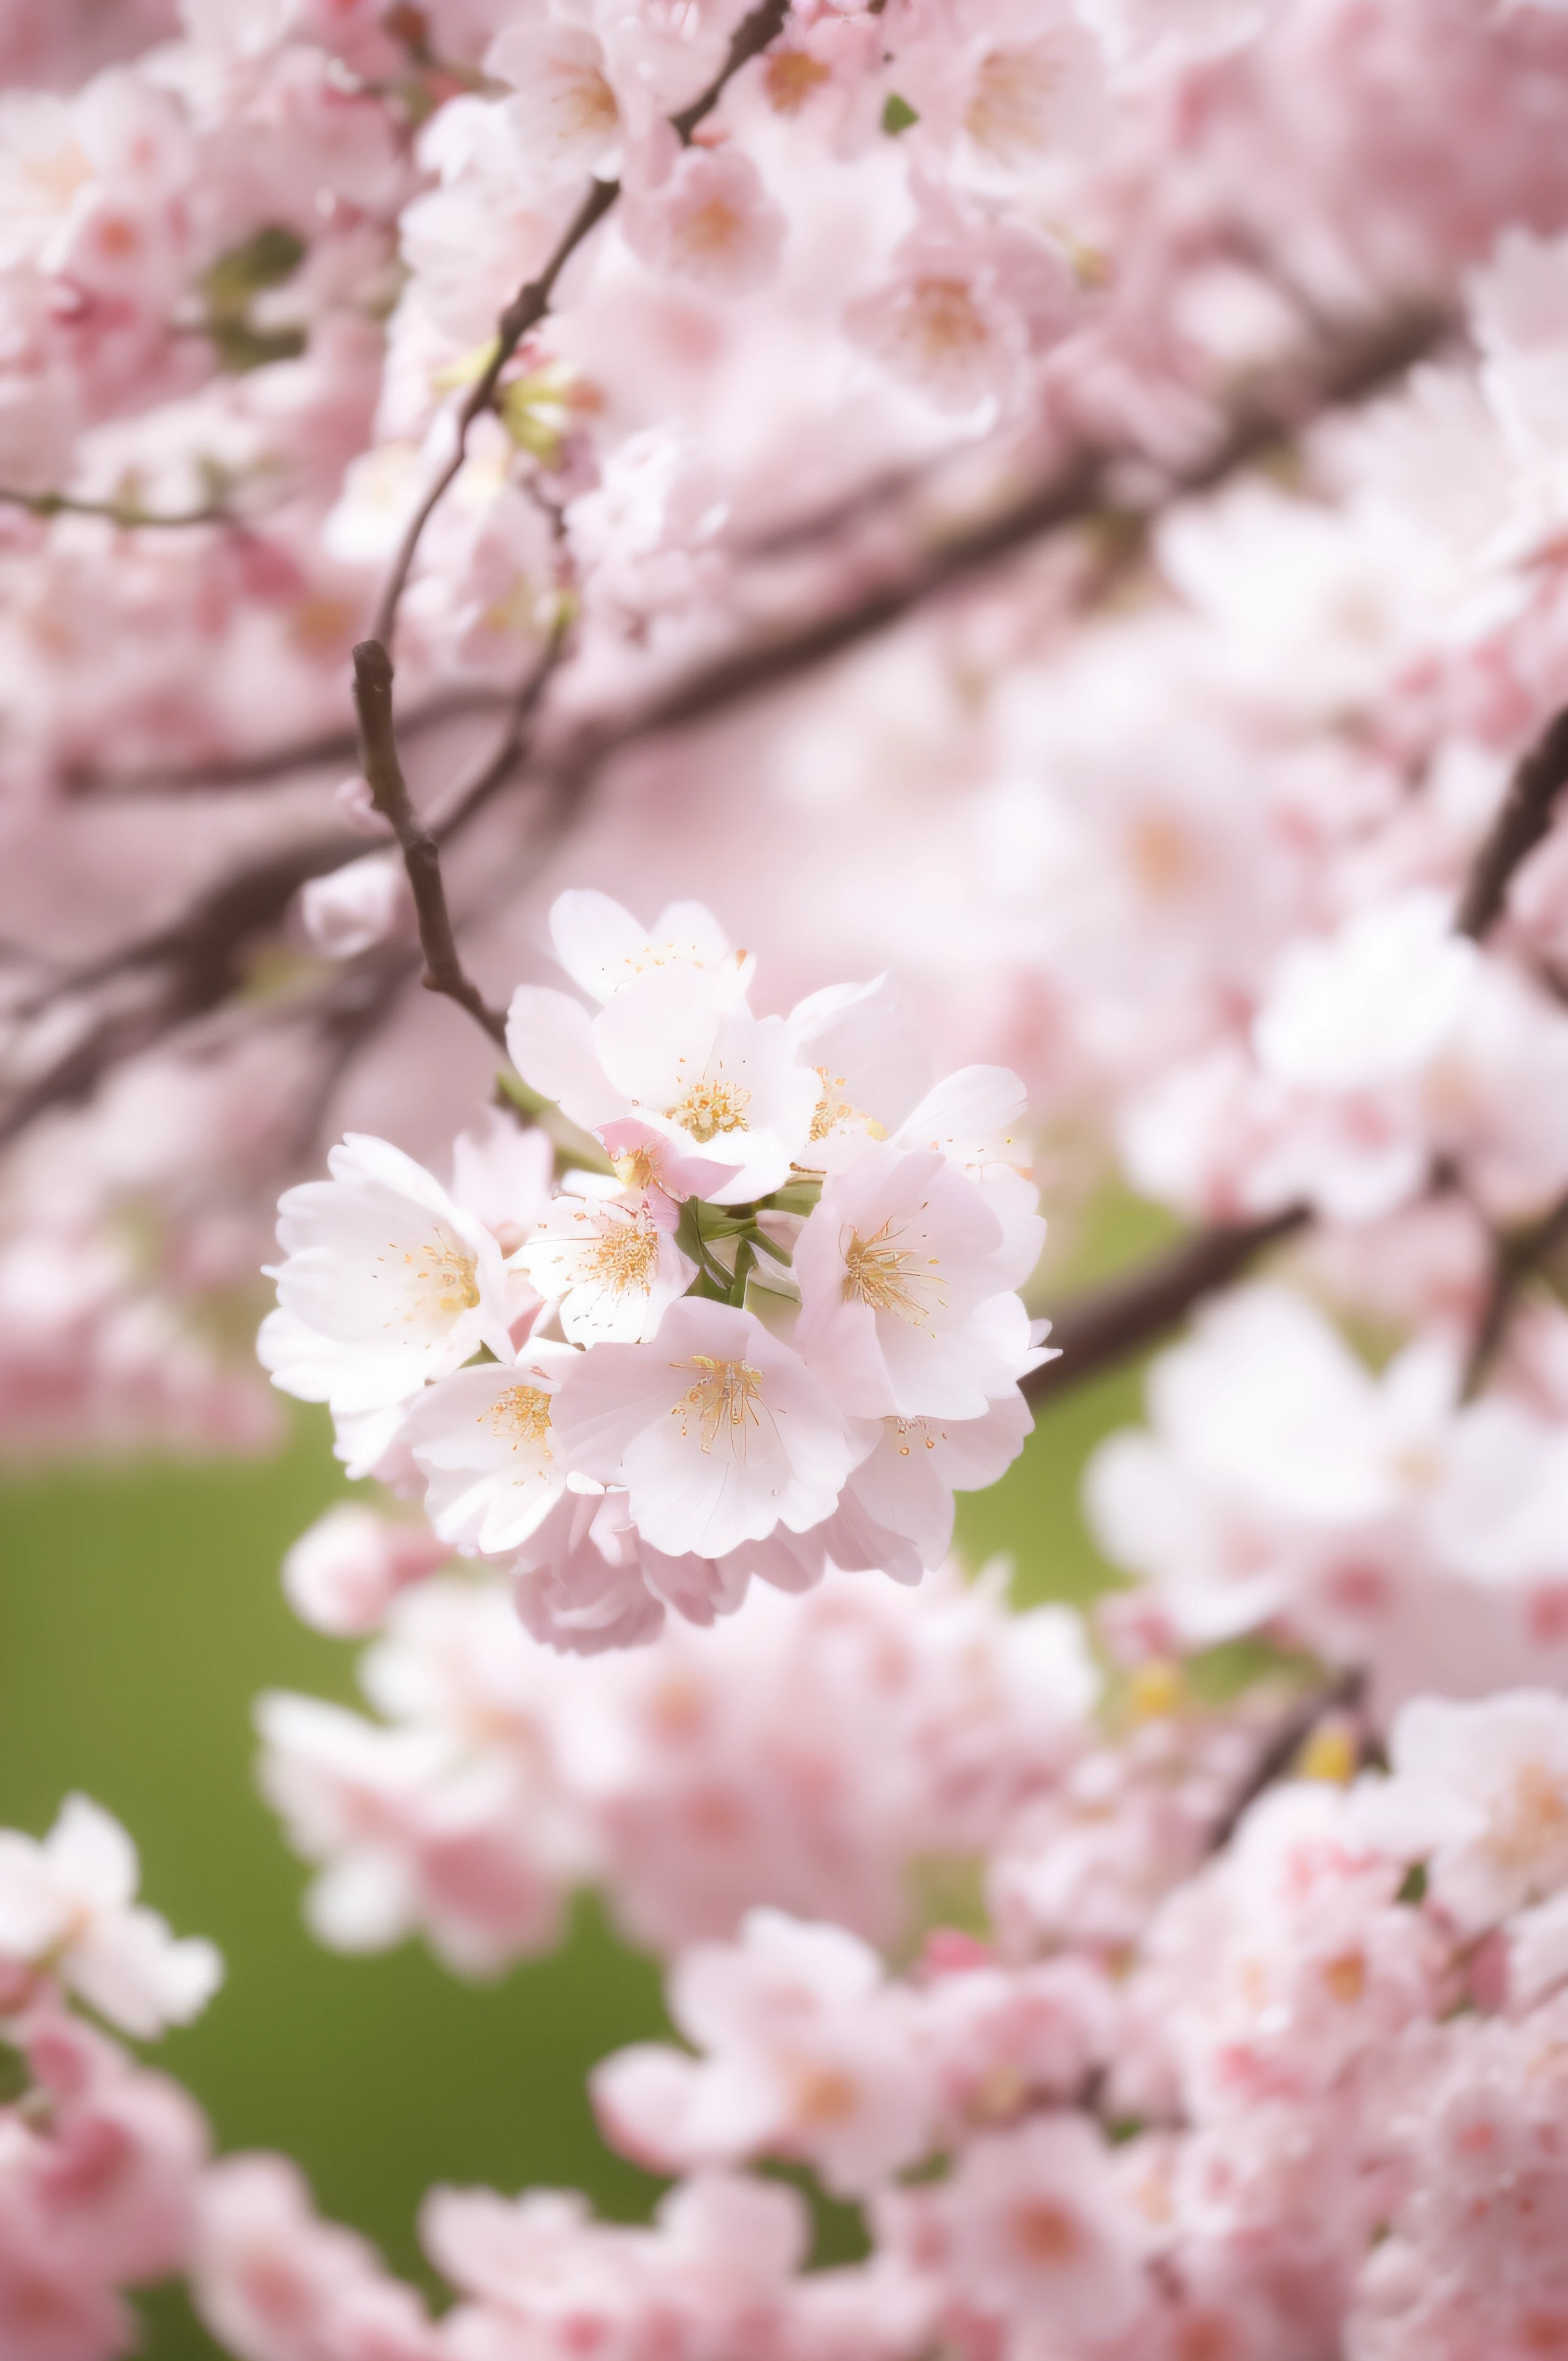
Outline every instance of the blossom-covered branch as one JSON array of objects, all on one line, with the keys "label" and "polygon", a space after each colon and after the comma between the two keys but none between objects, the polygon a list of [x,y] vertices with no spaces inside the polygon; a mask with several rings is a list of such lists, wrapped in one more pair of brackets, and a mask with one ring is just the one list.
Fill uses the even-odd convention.
[{"label": "blossom-covered branch", "polygon": [[[595,177],[542,271],[521,289],[498,321],[492,347],[455,415],[452,454],[408,522],[381,588],[369,637],[390,648],[395,636],[398,613],[410,571],[427,524],[464,467],[473,423],[494,406],[502,376],[524,337],[546,313],[562,270],[618,200],[620,192],[617,180]],[[721,70],[696,99],[668,119],[683,147],[715,108],[732,77],[777,38],[789,15],[790,0],[761,0],[735,29]]]}]

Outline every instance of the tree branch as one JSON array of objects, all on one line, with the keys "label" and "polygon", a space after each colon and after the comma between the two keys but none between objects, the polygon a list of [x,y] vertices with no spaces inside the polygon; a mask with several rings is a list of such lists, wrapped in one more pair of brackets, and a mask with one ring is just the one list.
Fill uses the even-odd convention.
[{"label": "tree branch", "polygon": [[1455,920],[1456,932],[1479,941],[1502,913],[1509,884],[1517,869],[1549,830],[1557,798],[1568,782],[1568,707],[1556,713],[1516,766],[1508,791],[1493,826],[1475,856]]},{"label": "tree branch", "polygon": [[1305,384],[1299,378],[1255,399],[1234,417],[1211,449],[1189,467],[1168,478],[1149,504],[1131,511],[1114,498],[1113,478],[1122,455],[1086,446],[1058,473],[1008,505],[952,533],[852,603],[696,668],[626,716],[586,728],[562,762],[566,773],[586,774],[636,741],[718,715],[757,694],[775,689],[884,631],[934,598],[962,586],[987,567],[1059,531],[1094,522],[1146,526],[1154,510],[1174,500],[1200,496],[1274,451],[1309,416],[1337,404],[1360,402],[1388,388],[1434,348],[1450,325],[1440,314],[1420,313],[1388,322],[1333,350]]},{"label": "tree branch", "polygon": [[1503,1342],[1520,1291],[1529,1278],[1541,1268],[1568,1238],[1568,1198],[1564,1197],[1536,1223],[1520,1231],[1494,1237],[1493,1266],[1488,1293],[1466,1363],[1461,1399],[1468,1402],[1475,1397]]},{"label": "tree branch", "polygon": [[1288,1775],[1304,1746],[1325,1716],[1335,1711],[1354,1713],[1360,1706],[1366,1684],[1364,1669],[1348,1670],[1299,1700],[1286,1714],[1210,1836],[1210,1850],[1217,1852],[1227,1845],[1248,1809],[1275,1782]]},{"label": "tree branch", "polygon": [[1300,1230],[1310,1218],[1307,1208],[1297,1206],[1251,1224],[1211,1227],[1180,1240],[1142,1266],[1088,1289],[1068,1301],[1052,1318],[1051,1341],[1062,1354],[1022,1380],[1025,1396],[1036,1402],[1134,1355],[1178,1323],[1201,1300],[1235,1279],[1262,1251]]},{"label": "tree branch", "polygon": [[104,519],[123,529],[181,530],[209,523],[232,522],[229,511],[219,503],[208,503],[185,512],[165,513],[143,511],[136,502],[83,499],[52,490],[30,494],[16,489],[0,487],[0,504],[18,508],[42,520],[63,513]]},{"label": "tree branch", "polygon": [[[451,456],[410,521],[381,589],[371,628],[371,639],[389,648],[393,644],[400,602],[425,526],[465,463],[468,434],[476,419],[493,405],[502,373],[521,342],[548,312],[557,280],[569,260],[620,198],[620,181],[593,181],[540,275],[524,285],[501,314],[490,357],[456,412],[455,444]],[[762,0],[734,32],[724,63],[707,89],[683,111],[668,118],[685,146],[696,128],[713,110],[733,75],[776,38],[788,16],[790,0]]]},{"label": "tree branch", "polygon": [[425,962],[424,988],[445,994],[466,1009],[503,1049],[506,1038],[506,1016],[489,1005],[464,970],[458,953],[442,878],[439,848],[412,805],[398,757],[392,717],[393,666],[384,646],[375,639],[358,643],[353,651],[356,706],[359,716],[363,768],[377,807],[390,823],[401,850],[415,906]]}]

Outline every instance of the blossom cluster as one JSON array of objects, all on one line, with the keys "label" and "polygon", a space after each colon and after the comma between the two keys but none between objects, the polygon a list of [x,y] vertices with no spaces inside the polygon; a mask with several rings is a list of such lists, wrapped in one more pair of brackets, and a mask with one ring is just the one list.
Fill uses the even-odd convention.
[{"label": "blossom cluster", "polygon": [[[1441,1165],[1508,1222],[1545,1201],[1561,1171],[1560,843],[1517,882],[1508,956],[1444,956],[1436,919],[1520,749],[1562,696],[1561,415],[1568,180],[1552,104],[1568,65],[1561,8],[1419,0],[894,0],[878,9],[798,0],[684,143],[671,125],[722,72],[739,10],[514,0],[124,0],[113,9],[28,4],[0,30],[0,462],[4,1082],[30,1115],[0,1170],[0,1410],[14,1444],[266,1439],[266,1404],[221,1347],[280,1183],[350,1123],[437,1159],[478,1069],[454,1050],[450,1094],[429,1087],[430,1014],[406,986],[410,906],[340,732],[345,658],[493,346],[498,318],[593,191],[618,191],[515,353],[413,555],[396,647],[418,788],[444,802],[483,722],[571,627],[539,730],[547,771],[751,653],[945,581],[929,553],[1065,482],[1064,529],[1004,578],[981,576],[834,673],[783,671],[783,693],[630,748],[608,797],[581,796],[561,870],[638,897],[696,885],[806,989],[853,961],[909,976],[954,1050],[1021,1066],[1036,1101],[1181,1214],[1233,1217],[1306,1201],[1329,1226],[1399,1216]],[[532,962],[548,852],[488,813],[450,848],[474,939],[500,974]],[[1430,968],[1422,1022],[1345,1027],[1335,1013],[1393,963]],[[1263,474],[1252,397],[1277,385],[1294,468]],[[205,935],[200,916],[235,867],[265,882]]]},{"label": "blossom cluster", "polygon": [[518,988],[507,1036],[521,1082],[583,1133],[589,1153],[554,1194],[546,1134],[463,1142],[452,1191],[388,1142],[353,1136],[332,1154],[332,1180],[294,1188],[281,1201],[279,1307],[262,1328],[261,1355],[284,1389],[330,1405],[350,1473],[401,1477],[448,1547],[512,1565],[523,1620],[564,1649],[591,1650],[652,1637],[668,1607],[698,1623],[735,1610],[754,1574],[789,1591],[810,1587],[831,1562],[916,1581],[948,1554],[955,1490],[990,1483],[1017,1454],[1031,1422],[1017,1382],[1047,1356],[1017,1291],[1037,1261],[1044,1228],[1021,1159],[1022,1086],[1004,1070],[970,1067],[927,1089],[921,1044],[885,982],[820,991],[784,1016],[753,1015],[747,995],[752,965],[699,905],[672,905],[648,931],[608,895],[575,892],[556,900],[551,928],[563,966],[593,1004],[545,987]]},{"label": "blossom cluster", "polygon": [[[723,1938],[683,1938],[670,1969],[670,2016],[688,2047],[641,2045],[602,2061],[592,2092],[608,2138],[677,2182],[646,2229],[601,2224],[569,2192],[433,2190],[422,2212],[422,2243],[456,2300],[436,2318],[356,2235],[317,2218],[299,2171],[280,2156],[211,2157],[199,2111],[68,2006],[68,1994],[142,2037],[198,2009],[217,1980],[215,1957],[135,1905],[135,1856],[114,1821],[78,1797],[44,1843],[0,1835],[0,2053],[16,2067],[0,2107],[0,2322],[16,2361],[109,2361],[130,2349],[124,2290],[179,2273],[221,2350],[243,2361],[481,2361],[523,2350],[561,2356],[604,2344],[635,2356],[762,2354],[768,2361],[916,2361],[934,2349],[1070,2361],[1209,2352],[1262,2361],[1341,2350],[1357,2361],[1548,2352],[1568,2327],[1568,2178],[1560,2137],[1568,2001],[1568,1708],[1555,1693],[1519,1688],[1474,1703],[1415,1702],[1394,1719],[1387,1768],[1354,1776],[1354,1752],[1321,1735],[1292,1778],[1256,1797],[1214,1849],[1111,1935],[1084,1918],[1047,1935],[1001,1923],[993,1939],[937,1925],[902,1971],[842,1924],[753,1903]],[[805,2201],[756,2169],[772,2159],[808,2169],[828,2192],[864,2210],[869,2252],[860,2264],[811,2270]],[[1148,1682],[1122,1700],[1141,1730],[1188,1722],[1187,1750],[1225,1716]],[[617,1667],[601,1658],[576,1670],[586,1694]]]}]

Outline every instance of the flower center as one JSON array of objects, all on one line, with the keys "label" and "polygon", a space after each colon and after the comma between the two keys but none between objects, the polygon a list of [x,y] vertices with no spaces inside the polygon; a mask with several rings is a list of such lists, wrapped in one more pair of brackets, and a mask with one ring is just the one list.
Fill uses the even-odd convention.
[{"label": "flower center", "polygon": [[841,1126],[860,1126],[871,1138],[882,1139],[886,1137],[884,1128],[839,1095],[846,1087],[846,1077],[830,1077],[827,1069],[819,1067],[816,1070],[823,1087],[810,1126],[809,1138],[812,1143],[821,1142]]},{"label": "flower center", "polygon": [[1520,1766],[1509,1789],[1498,1799],[1490,1815],[1490,1846],[1505,1863],[1521,1869],[1541,1864],[1568,1850],[1568,1797],[1563,1782],[1540,1763],[1530,1762]]},{"label": "flower center", "polygon": [[667,1111],[669,1117],[679,1124],[697,1142],[706,1143],[720,1134],[750,1129],[747,1113],[751,1093],[742,1086],[718,1080],[697,1082],[676,1105]]},{"label": "flower center", "polygon": [[597,134],[607,136],[613,131],[619,121],[619,108],[615,94],[606,78],[596,69],[588,68],[567,79],[554,102],[564,136],[569,138]]},{"label": "flower center", "polygon": [[747,1429],[761,1422],[755,1405],[762,1392],[762,1372],[743,1362],[717,1359],[698,1355],[690,1365],[705,1372],[672,1407],[672,1415],[680,1418],[682,1437],[687,1436],[692,1417],[698,1421],[701,1450],[709,1453],[722,1431],[729,1429],[732,1448],[744,1449]]},{"label": "flower center", "polygon": [[607,1290],[620,1296],[630,1292],[650,1293],[654,1278],[658,1253],[658,1232],[647,1215],[640,1212],[625,1222],[617,1222],[601,1235],[590,1255],[593,1279]]},{"label": "flower center", "polygon": [[501,1395],[481,1417],[481,1424],[487,1418],[498,1437],[510,1436],[510,1449],[514,1454],[526,1447],[551,1457],[548,1435],[551,1423],[550,1396],[541,1389],[519,1384]]},{"label": "flower center", "polygon": [[803,49],[785,49],[772,55],[764,69],[763,81],[767,100],[775,112],[789,117],[798,113],[815,90],[830,78],[828,65]]},{"label": "flower center", "polygon": [[[419,1312],[435,1312],[447,1320],[454,1320],[480,1303],[476,1257],[463,1250],[454,1238],[438,1231],[435,1236],[415,1250],[402,1250],[392,1241],[382,1261],[400,1256],[404,1278],[420,1290]],[[404,1317],[416,1316],[412,1309]]]},{"label": "flower center", "polygon": [[1082,2235],[1078,2220],[1068,2208],[1042,2197],[1019,2207],[1014,2216],[1014,2235],[1018,2250],[1030,2263],[1058,2267],[1071,2261],[1082,2246]]},{"label": "flower center", "polygon": [[994,50],[983,59],[965,117],[965,129],[979,147],[1004,159],[1021,150],[1038,150],[1047,144],[1051,97],[1058,77],[1050,60],[1037,51]]},{"label": "flower center", "polygon": [[914,1254],[894,1244],[891,1217],[868,1240],[853,1234],[845,1255],[844,1301],[865,1302],[877,1313],[888,1312],[914,1326],[926,1327],[929,1306],[921,1290],[930,1290],[939,1303],[942,1285],[934,1276],[938,1258],[928,1257],[927,1271],[911,1268]]}]

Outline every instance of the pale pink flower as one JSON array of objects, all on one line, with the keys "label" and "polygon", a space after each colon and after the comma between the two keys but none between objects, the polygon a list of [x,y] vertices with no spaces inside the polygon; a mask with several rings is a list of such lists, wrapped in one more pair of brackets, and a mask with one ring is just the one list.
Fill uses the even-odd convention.
[{"label": "pale pink flower", "polygon": [[779,1523],[801,1533],[830,1514],[857,1453],[845,1422],[798,1356],[775,1340],[752,1314],[717,1302],[687,1298],[666,1311],[656,1340],[652,1344],[595,1345],[568,1374],[554,1411],[560,1451],[569,1466],[602,1482],[626,1485],[631,1519],[652,1546],[674,1557],[692,1551],[712,1558],[769,1535]]},{"label": "pale pink flower", "polygon": [[280,1308],[264,1323],[258,1349],[281,1389],[347,1413],[389,1408],[409,1400],[430,1378],[451,1373],[484,1344],[499,1357],[510,1357],[510,1323],[515,1315],[499,1246],[491,1233],[411,1159],[384,1141],[353,1134],[329,1155],[330,1180],[306,1183],[284,1193],[278,1234],[287,1259],[276,1270]]},{"label": "pale pink flower", "polygon": [[670,1140],[685,1160],[714,1168],[714,1181],[704,1192],[720,1203],[751,1202],[784,1183],[806,1146],[818,1093],[817,1076],[795,1062],[794,1038],[783,1017],[755,1018],[709,972],[678,961],[655,967],[623,985],[596,1016],[564,994],[523,986],[512,996],[508,1045],[523,1078],[589,1130],[631,1114]]},{"label": "pale pink flower", "polygon": [[1017,1455],[1033,1426],[1032,1413],[1016,1389],[991,1401],[981,1418],[963,1420],[894,1416],[883,1419],[881,1437],[849,1477],[827,1538],[830,1553],[839,1565],[877,1567],[902,1580],[913,1581],[943,1561],[952,1543],[955,1490],[981,1489],[996,1480]]},{"label": "pale pink flower", "polygon": [[674,1241],[674,1213],[668,1196],[596,1187],[592,1176],[582,1176],[575,1191],[557,1196],[516,1255],[516,1262],[545,1300],[556,1306],[563,1333],[572,1343],[587,1346],[608,1341],[641,1342],[652,1338],[668,1306],[683,1295],[697,1275],[696,1267]]},{"label": "pale pink flower", "polygon": [[567,1345],[531,1342],[518,1359],[456,1370],[422,1392],[410,1411],[401,1434],[425,1483],[425,1514],[444,1542],[493,1557],[515,1551],[541,1524],[562,1494],[568,1470],[555,1451],[552,1403],[577,1355]]},{"label": "pale pink flower", "polygon": [[413,903],[400,854],[374,853],[307,883],[300,895],[300,921],[313,948],[329,959],[347,960],[380,942],[414,933]]},{"label": "pale pink flower", "polygon": [[0,1831],[0,1959],[8,1968],[59,1975],[66,1985],[113,2024],[145,2039],[197,2016],[222,1981],[223,1962],[214,1946],[201,1938],[175,1939],[163,1917],[135,1902],[139,1870],[136,1850],[121,1825],[85,1797],[68,1797],[49,1836],[39,1843],[14,1831]]},{"label": "pale pink flower", "polygon": [[587,27],[548,17],[543,21],[515,20],[502,27],[486,55],[486,72],[511,85],[517,94],[504,103],[521,149],[543,178],[598,170],[606,176],[615,170],[615,152],[620,135],[620,113],[600,40]]},{"label": "pale pink flower", "polygon": [[335,1636],[352,1636],[370,1631],[380,1622],[394,1596],[407,1585],[422,1580],[449,1560],[451,1545],[422,1526],[389,1519],[359,1502],[339,1502],[324,1512],[291,1548],[282,1563],[283,1586],[291,1605],[304,1622]]},{"label": "pale pink flower", "polygon": [[1033,1262],[1039,1229],[1019,1253],[1009,1253],[1001,1224],[981,1191],[936,1154],[871,1144],[850,1166],[829,1180],[795,1249],[795,1270],[803,1299],[796,1344],[836,1400],[856,1417],[981,1419],[993,1399],[1006,1394],[1032,1363],[1028,1319],[1014,1290]]},{"label": "pale pink flower", "polygon": [[1058,2337],[1110,2338],[1130,2328],[1147,2301],[1135,2219],[1120,2195],[1102,2138],[1081,2116],[1061,2114],[1035,2119],[1013,2131],[983,2135],[966,2147],[941,2197],[954,2277],[969,2305],[998,2317],[1015,2332],[1034,2327]]},{"label": "pale pink flower", "polygon": [[804,1924],[768,1909],[750,1913],[734,1947],[697,1946],[679,1958],[670,1979],[670,2008],[679,2028],[707,2055],[698,2061],[642,2047],[613,2056],[595,2072],[593,2089],[602,2122],[631,2153],[668,2169],[771,2152],[810,2160],[838,2194],[863,2193],[923,2154],[933,2137],[935,2089],[916,2055],[917,2008],[914,1994],[883,1983],[881,1963],[866,1946],[838,1927]]},{"label": "pale pink flower", "polygon": [[634,977],[668,965],[691,966],[711,975],[738,1002],[742,1002],[756,964],[753,953],[732,948],[714,915],[701,903],[684,901],[670,904],[646,929],[615,899],[598,891],[570,890],[556,896],[550,910],[550,929],[557,958],[576,985],[603,1005]]},{"label": "pale pink flower", "polygon": [[694,147],[684,150],[666,175],[651,187],[631,187],[621,203],[620,222],[628,246],[651,269],[724,299],[751,293],[774,276],[785,241],[787,223],[751,159],[733,148],[710,150]]},{"label": "pale pink flower", "polygon": [[257,2153],[225,2158],[208,2171],[203,2184],[192,2286],[199,2315],[238,2361],[437,2361],[440,2346],[419,2295],[389,2275],[373,2247],[356,2234],[316,2216],[303,2175],[282,2157]]},{"label": "pale pink flower", "polygon": [[1549,1898],[1568,1884],[1568,1704],[1547,1691],[1519,1689],[1470,1704],[1424,1697],[1406,1706],[1395,1721],[1389,1743],[1391,1776],[1363,1782],[1356,1797],[1365,1839],[1400,1859],[1425,1863],[1431,1899],[1464,1934],[1476,1935],[1526,1904]]}]

